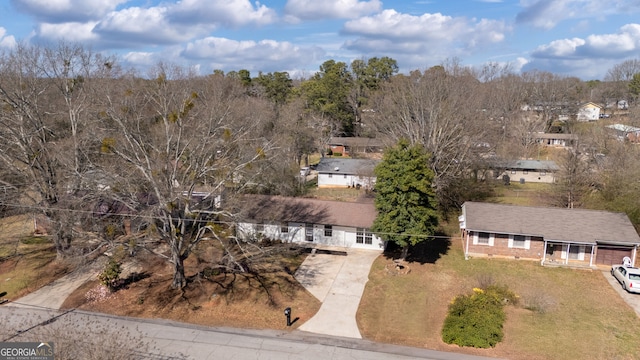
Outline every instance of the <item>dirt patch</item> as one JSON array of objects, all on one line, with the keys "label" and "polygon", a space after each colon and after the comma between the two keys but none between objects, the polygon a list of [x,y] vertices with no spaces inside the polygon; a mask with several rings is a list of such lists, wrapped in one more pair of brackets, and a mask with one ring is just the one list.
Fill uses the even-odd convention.
[{"label": "dirt patch", "polygon": [[[224,273],[214,269],[197,257],[190,258],[185,265],[185,272],[189,279],[188,285],[182,290],[171,289],[172,270],[166,260],[149,253],[140,253],[135,260],[144,272],[130,274],[120,289],[113,293],[106,292],[97,279],[85,284],[68,297],[62,308],[75,308],[125,316],[148,318],[162,318],[197,324],[212,326],[225,326],[264,329],[287,329],[283,309],[291,306],[293,316],[300,319],[289,329],[296,328],[314,315],[320,307],[320,303],[297,282],[292,275],[304,256],[300,253],[292,257],[286,254],[275,256],[272,260],[248,273]],[[212,249],[203,249],[202,253],[212,254]]]}]

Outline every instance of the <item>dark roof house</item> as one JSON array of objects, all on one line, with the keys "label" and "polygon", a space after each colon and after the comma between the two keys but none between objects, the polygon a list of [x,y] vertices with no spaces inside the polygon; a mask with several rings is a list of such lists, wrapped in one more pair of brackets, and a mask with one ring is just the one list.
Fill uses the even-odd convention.
[{"label": "dark roof house", "polygon": [[553,263],[557,264],[608,265],[621,262],[626,255],[635,261],[637,249],[640,244],[640,238],[626,214],[595,210],[535,207],[473,202],[463,204],[460,225],[465,243],[465,253],[466,257],[479,255],[524,258],[540,260],[544,264]]}]

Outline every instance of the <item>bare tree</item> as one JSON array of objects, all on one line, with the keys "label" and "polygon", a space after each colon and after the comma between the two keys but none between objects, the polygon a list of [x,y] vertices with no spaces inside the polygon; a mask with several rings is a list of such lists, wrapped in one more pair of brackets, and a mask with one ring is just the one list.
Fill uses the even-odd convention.
[{"label": "bare tree", "polygon": [[203,79],[194,77],[186,68],[160,63],[155,67],[148,81],[129,76],[124,94],[114,94],[107,97],[105,105],[106,123],[112,124],[104,138],[105,155],[118,159],[121,169],[132,169],[127,179],[129,191],[119,193],[131,208],[140,208],[139,199],[146,198],[147,215],[155,219],[155,229],[158,235],[169,247],[168,261],[172,264],[174,272],[172,287],[177,288],[185,287],[184,261],[205,235],[223,241],[215,224],[221,217],[230,215],[211,200],[231,185],[237,190],[245,188],[256,176],[256,162],[268,159],[273,145],[269,140],[260,136],[266,115],[253,111],[252,98],[245,96],[235,80],[218,76]]},{"label": "bare tree", "polygon": [[74,213],[67,210],[79,204],[74,194],[83,172],[90,168],[90,137],[84,137],[89,126],[95,79],[108,77],[111,69],[104,65],[110,61],[79,46],[61,43],[56,48],[47,48],[22,44],[0,57],[0,145],[0,161],[16,182],[13,187],[20,190],[23,196],[31,197],[32,204],[37,205],[49,219],[57,252],[60,257],[70,248],[73,234]]},{"label": "bare tree", "polygon": [[476,153],[474,149],[484,141],[484,129],[478,121],[482,113],[477,90],[479,82],[468,73],[456,70],[458,77],[446,71],[444,67],[438,66],[423,72],[413,71],[409,76],[399,75],[395,77],[387,84],[383,84],[382,89],[375,101],[376,119],[373,125],[378,133],[385,134],[395,140],[405,138],[412,143],[422,144],[431,154],[431,167],[435,174],[434,185],[441,203],[449,202],[447,189],[454,184],[457,178],[467,176],[470,165],[475,159]]}]

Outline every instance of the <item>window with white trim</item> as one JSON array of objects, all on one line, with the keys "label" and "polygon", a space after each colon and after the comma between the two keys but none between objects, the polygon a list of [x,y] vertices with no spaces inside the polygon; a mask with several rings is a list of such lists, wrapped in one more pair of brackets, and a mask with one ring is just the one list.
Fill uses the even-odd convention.
[{"label": "window with white trim", "polygon": [[307,224],[309,223],[305,224],[305,240],[309,242],[313,242],[314,238],[313,233],[313,224]]},{"label": "window with white trim", "polygon": [[530,249],[530,236],[518,235],[511,235],[510,234],[509,239],[508,247],[511,248]]},{"label": "window with white trim", "polygon": [[357,228],[356,233],[356,243],[359,244],[372,245],[373,235],[372,233],[363,228]]},{"label": "window with white trim", "polygon": [[473,244],[475,245],[479,245],[494,246],[494,243],[495,235],[491,233],[485,232],[475,232],[473,238]]},{"label": "window with white trim", "polygon": [[264,223],[257,223],[255,226],[255,231],[259,233],[265,232],[264,231]]},{"label": "window with white trim", "polygon": [[289,229],[288,224],[284,223],[282,223],[280,227],[280,232],[283,233],[289,233]]},{"label": "window with white trim", "polygon": [[367,245],[372,245],[372,240],[373,234],[371,232],[365,231],[364,243]]},{"label": "window with white trim", "polygon": [[325,225],[324,228],[324,236],[327,237],[332,237],[332,225]]}]

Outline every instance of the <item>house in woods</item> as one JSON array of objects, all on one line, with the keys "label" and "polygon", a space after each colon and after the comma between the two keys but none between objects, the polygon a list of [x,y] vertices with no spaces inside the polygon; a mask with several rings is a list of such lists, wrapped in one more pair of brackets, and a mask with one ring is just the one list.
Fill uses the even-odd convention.
[{"label": "house in woods", "polygon": [[603,108],[599,105],[595,103],[591,102],[586,103],[581,105],[579,109],[576,117],[577,121],[596,121],[600,118],[600,114]]},{"label": "house in woods", "polygon": [[533,136],[536,142],[544,146],[562,148],[570,148],[574,146],[577,142],[578,138],[576,134],[556,133],[534,133]]},{"label": "house in woods", "polygon": [[527,259],[540,261],[542,265],[581,266],[595,267],[599,265],[606,266],[623,263],[623,257],[629,257],[635,265],[640,238],[626,214],[603,211],[578,209],[534,207],[474,202],[465,202],[462,207],[462,214],[459,219],[466,260],[473,257],[495,257],[515,259]]},{"label": "house in woods", "polygon": [[640,128],[622,124],[614,124],[612,125],[607,125],[606,127],[613,135],[617,139],[621,141],[629,141],[635,143],[640,143]]},{"label": "house in woods", "polygon": [[382,153],[385,147],[382,141],[374,138],[356,137],[331,137],[327,145],[328,149],[333,155],[340,154],[343,156],[351,156],[356,154],[373,153]]},{"label": "house in woods", "polygon": [[552,183],[556,181],[556,174],[559,170],[558,166],[554,161],[532,160],[515,160],[511,161],[502,161],[495,164],[494,167],[496,170],[495,174],[497,179],[503,179],[505,175],[508,176],[511,181],[516,181],[522,183],[529,182],[548,183]]},{"label": "house in woods", "polygon": [[247,240],[268,239],[307,245],[325,245],[376,250],[384,250],[385,242],[369,230],[378,214],[371,199],[361,202],[351,202],[331,201],[315,199],[273,196],[247,195],[243,200],[236,228],[237,237]]},{"label": "house in woods", "polygon": [[369,189],[373,188],[375,181],[374,169],[380,161],[369,159],[347,159],[322,157],[316,166],[318,187],[320,188],[327,187],[339,187],[346,188],[353,187],[358,188],[363,187]]}]

